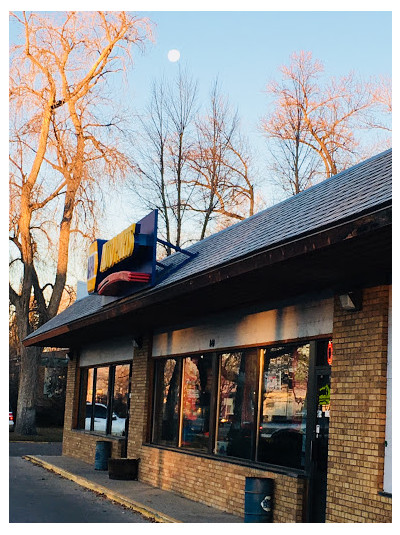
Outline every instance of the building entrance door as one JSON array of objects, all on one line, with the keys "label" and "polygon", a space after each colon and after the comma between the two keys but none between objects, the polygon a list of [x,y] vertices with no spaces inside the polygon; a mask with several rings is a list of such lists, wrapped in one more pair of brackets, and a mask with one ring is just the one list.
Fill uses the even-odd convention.
[{"label": "building entrance door", "polygon": [[326,367],[319,367],[315,369],[316,401],[316,424],[313,432],[311,456],[310,507],[310,522],[317,523],[321,523],[325,522],[327,483],[327,466],[330,411],[330,368]]}]

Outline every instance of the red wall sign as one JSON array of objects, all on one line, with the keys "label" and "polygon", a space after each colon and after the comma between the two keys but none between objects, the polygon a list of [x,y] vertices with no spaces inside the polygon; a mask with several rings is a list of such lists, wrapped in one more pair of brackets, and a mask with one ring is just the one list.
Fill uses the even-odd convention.
[{"label": "red wall sign", "polygon": [[327,363],[330,365],[332,365],[333,355],[333,346],[332,341],[330,341],[328,342],[327,353]]}]

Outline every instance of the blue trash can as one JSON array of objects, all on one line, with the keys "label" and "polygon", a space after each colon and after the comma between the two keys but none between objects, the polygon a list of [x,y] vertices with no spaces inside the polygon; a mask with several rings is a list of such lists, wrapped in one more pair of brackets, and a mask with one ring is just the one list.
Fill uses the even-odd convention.
[{"label": "blue trash can", "polygon": [[244,523],[271,523],[273,520],[273,479],[267,478],[246,477],[245,486],[245,510]]},{"label": "blue trash can", "polygon": [[108,460],[111,456],[112,443],[109,441],[97,441],[96,443],[95,458],[95,462],[94,466],[95,470],[108,470]]}]

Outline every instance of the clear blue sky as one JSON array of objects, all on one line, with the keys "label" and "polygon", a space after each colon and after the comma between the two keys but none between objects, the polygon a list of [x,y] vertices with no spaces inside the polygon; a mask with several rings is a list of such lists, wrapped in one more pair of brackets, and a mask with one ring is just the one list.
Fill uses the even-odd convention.
[{"label": "clear blue sky", "polygon": [[145,55],[136,59],[136,66],[132,78],[134,96],[139,104],[145,96],[152,78],[162,72],[167,75],[177,69],[177,63],[170,63],[167,58],[167,51],[173,48],[179,49],[181,53],[180,63],[186,65],[200,83],[201,95],[206,96],[213,80],[217,75],[233,104],[238,106],[241,114],[249,119],[249,127],[265,112],[266,98],[263,91],[267,80],[278,75],[277,70],[280,65],[288,62],[292,51],[307,50],[324,63],[327,73],[334,75],[345,75],[352,69],[366,77],[380,74],[391,75],[391,12],[252,12],[141,12],[155,22],[156,43],[149,47]]},{"label": "clear blue sky", "polygon": [[[129,90],[133,105],[139,110],[144,106],[153,79],[163,74],[168,78],[177,72],[178,64],[187,67],[190,73],[199,81],[200,101],[205,103],[212,83],[217,76],[232,105],[238,108],[244,130],[259,155],[259,167],[261,171],[265,160],[265,140],[257,129],[260,119],[267,109],[268,99],[263,91],[268,80],[279,76],[278,69],[280,65],[289,63],[290,54],[302,50],[312,51],[314,58],[323,61],[327,75],[342,76],[353,70],[365,78],[378,75],[391,75],[392,50],[391,12],[338,11],[334,12],[277,11],[163,11],[138,11],[139,15],[148,16],[155,24],[155,44],[149,45],[144,55],[136,55],[134,69],[130,76]],[[178,49],[181,54],[179,62],[173,63],[168,61],[167,54],[170,49]],[[269,201],[277,200],[275,195]]]},{"label": "clear blue sky", "polygon": [[[259,154],[260,170],[264,160],[265,142],[257,128],[260,118],[266,113],[268,100],[263,91],[268,80],[279,76],[278,67],[288,62],[292,52],[303,50],[312,51],[314,58],[323,61],[327,75],[341,76],[352,70],[364,77],[383,75],[391,75],[392,50],[391,11],[150,11],[146,12],[138,10],[138,15],[147,16],[155,23],[155,43],[148,45],[144,54],[134,53],[135,66],[129,76],[129,85],[121,99],[127,98],[139,113],[146,103],[152,80],[162,74],[167,78],[176,73],[179,64],[186,67],[199,83],[200,101],[205,103],[212,83],[217,76],[232,105],[238,108],[244,131]],[[120,210],[113,226],[118,232],[130,223],[131,209],[127,207],[122,218]],[[178,63],[168,62],[167,54],[170,49],[178,49],[182,55]],[[104,7],[93,3],[84,2],[80,9],[90,10]],[[131,3],[128,8],[135,8],[135,3]],[[170,3],[166,3],[167,7],[174,8]]]}]

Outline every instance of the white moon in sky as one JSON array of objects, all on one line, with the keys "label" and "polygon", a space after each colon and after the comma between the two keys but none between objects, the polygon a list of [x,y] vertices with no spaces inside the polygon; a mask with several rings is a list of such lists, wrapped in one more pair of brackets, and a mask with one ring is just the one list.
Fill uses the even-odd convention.
[{"label": "white moon in sky", "polygon": [[179,60],[180,58],[180,54],[179,50],[175,49],[173,49],[168,52],[168,60],[171,62],[175,62]]}]

